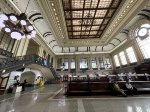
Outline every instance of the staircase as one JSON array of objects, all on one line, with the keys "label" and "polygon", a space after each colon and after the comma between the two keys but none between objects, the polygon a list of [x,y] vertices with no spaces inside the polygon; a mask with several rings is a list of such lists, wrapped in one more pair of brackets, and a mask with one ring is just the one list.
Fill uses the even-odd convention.
[{"label": "staircase", "polygon": [[6,50],[0,48],[0,55],[6,57],[12,57],[13,53],[10,52]]},{"label": "staircase", "polygon": [[55,79],[59,79],[59,78],[55,70],[51,64],[49,62],[48,65],[44,65],[44,58],[41,57],[37,55],[26,55],[24,56],[10,57],[4,58],[0,58],[0,75],[2,75],[10,72],[24,67],[32,64],[36,64],[46,67],[50,69]]}]

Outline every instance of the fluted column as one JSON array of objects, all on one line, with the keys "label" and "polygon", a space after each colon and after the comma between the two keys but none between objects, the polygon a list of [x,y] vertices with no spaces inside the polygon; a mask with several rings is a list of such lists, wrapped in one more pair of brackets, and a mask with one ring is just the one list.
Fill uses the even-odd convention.
[{"label": "fluted column", "polygon": [[91,56],[89,57],[88,58],[88,69],[91,70],[92,70],[92,60]]},{"label": "fluted column", "polygon": [[17,46],[16,51],[17,49],[16,56],[21,56],[26,55],[27,50],[29,43],[29,39],[28,38],[24,38],[20,40],[18,41],[20,42],[17,42],[16,48]]},{"label": "fluted column", "polygon": [[70,71],[71,67],[71,58],[68,58],[68,71]]},{"label": "fluted column", "polygon": [[99,58],[97,56],[96,58],[96,62],[98,70],[100,70]]},{"label": "fluted column", "polygon": [[[43,49],[40,45],[38,54],[41,58],[43,55]],[[51,58],[50,57],[50,59],[51,59]]]}]

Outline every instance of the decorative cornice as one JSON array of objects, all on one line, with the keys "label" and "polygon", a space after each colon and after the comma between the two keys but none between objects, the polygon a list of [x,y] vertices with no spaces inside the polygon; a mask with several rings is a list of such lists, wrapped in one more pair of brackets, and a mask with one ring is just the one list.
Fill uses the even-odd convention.
[{"label": "decorative cornice", "polygon": [[138,28],[141,28],[139,27],[143,24],[150,24],[150,21],[145,19],[142,19],[140,20],[134,25],[130,28],[129,35],[130,40],[131,39],[135,39],[135,35],[136,37],[135,33]]},{"label": "decorative cornice", "polygon": [[[108,44],[113,37],[120,32],[130,19],[131,20],[147,2],[142,0],[127,0],[123,1],[122,6],[121,8],[121,5],[119,9],[116,13],[115,19],[112,20],[107,28],[110,30],[105,30],[101,38],[93,39],[80,39],[76,40],[70,39],[68,37],[64,16],[63,7],[61,2],[63,1],[59,0],[38,0],[42,7],[44,7],[43,10],[44,11],[45,11],[48,18],[49,23],[52,27],[52,29],[54,29],[56,35],[58,35],[54,37],[57,38],[59,45],[65,47],[86,46],[90,46],[94,45],[97,46],[101,45],[102,46]],[[59,22],[56,21],[60,20],[59,21]]]},{"label": "decorative cornice", "polygon": [[102,37],[102,42],[105,42],[106,45],[110,40],[110,39],[114,37],[129,23],[133,17],[135,17],[142,8],[146,5],[148,1],[146,0],[126,0],[126,1],[122,7],[119,11],[115,18],[111,23],[107,29],[110,29],[105,31],[103,36]]}]

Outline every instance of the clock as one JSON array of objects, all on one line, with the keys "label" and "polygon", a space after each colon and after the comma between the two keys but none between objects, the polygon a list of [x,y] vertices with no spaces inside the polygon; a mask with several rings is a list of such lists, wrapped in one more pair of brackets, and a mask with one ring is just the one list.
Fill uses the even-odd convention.
[{"label": "clock", "polygon": [[148,29],[144,27],[142,27],[138,30],[137,35],[137,36],[141,38],[142,40],[142,38],[146,38],[148,35]]}]

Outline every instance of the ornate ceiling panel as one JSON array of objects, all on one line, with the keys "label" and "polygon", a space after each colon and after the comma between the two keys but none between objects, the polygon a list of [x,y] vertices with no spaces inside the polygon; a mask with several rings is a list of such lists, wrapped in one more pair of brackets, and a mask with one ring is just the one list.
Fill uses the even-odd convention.
[{"label": "ornate ceiling panel", "polygon": [[114,14],[120,4],[122,0],[62,0],[63,7],[66,23],[68,34],[69,39],[85,39],[96,38],[100,38],[103,32]]}]

